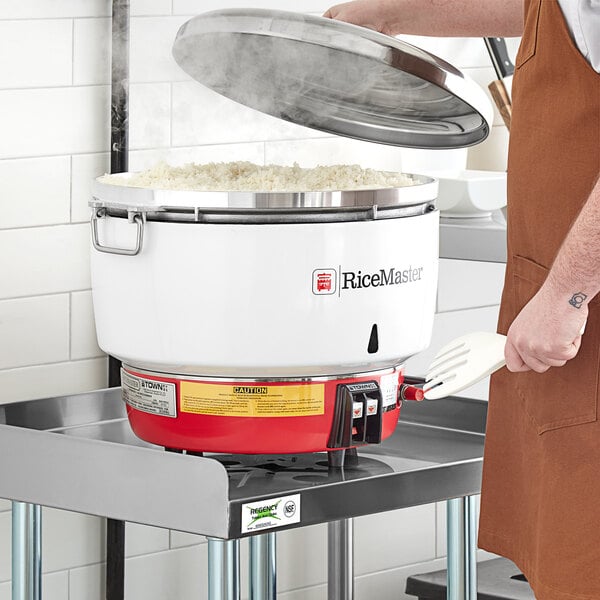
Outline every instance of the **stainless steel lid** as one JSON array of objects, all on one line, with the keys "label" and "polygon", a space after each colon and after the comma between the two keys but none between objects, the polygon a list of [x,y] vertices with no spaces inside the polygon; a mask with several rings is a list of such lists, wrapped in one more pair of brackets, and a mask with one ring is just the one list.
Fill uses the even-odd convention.
[{"label": "stainless steel lid", "polygon": [[305,126],[340,135],[373,142],[416,148],[457,148],[477,144],[488,136],[493,113],[491,104],[482,89],[450,64],[431,54],[404,42],[368,29],[321,17],[283,11],[254,9],[230,9],[201,14],[185,23],[178,32],[173,47],[173,56],[182,69],[199,82],[225,96],[262,112]]}]

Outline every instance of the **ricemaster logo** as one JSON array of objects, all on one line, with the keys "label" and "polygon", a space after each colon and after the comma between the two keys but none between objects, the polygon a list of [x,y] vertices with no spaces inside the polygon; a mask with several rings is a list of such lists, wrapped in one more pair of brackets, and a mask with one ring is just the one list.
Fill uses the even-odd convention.
[{"label": "ricemaster logo", "polygon": [[342,291],[374,288],[412,284],[419,282],[424,278],[425,267],[410,265],[402,268],[390,267],[383,268],[370,272],[365,272],[361,270],[350,270],[344,271],[340,265],[339,270],[330,268],[314,269],[312,279],[312,291],[314,295],[331,295],[336,293],[341,296]]},{"label": "ricemaster logo", "polygon": [[408,268],[402,269],[391,268],[387,269],[381,269],[373,273],[364,273],[360,270],[356,272],[352,271],[342,272],[342,289],[357,289],[413,283],[422,280],[424,267],[417,267],[409,266]]}]

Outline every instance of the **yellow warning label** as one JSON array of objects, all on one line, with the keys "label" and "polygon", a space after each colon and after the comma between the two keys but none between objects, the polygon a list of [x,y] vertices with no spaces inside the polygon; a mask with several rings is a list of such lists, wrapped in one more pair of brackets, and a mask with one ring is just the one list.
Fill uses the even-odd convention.
[{"label": "yellow warning label", "polygon": [[180,385],[180,411],[186,413],[221,416],[254,417],[278,417],[319,415],[324,414],[324,384],[290,385],[233,385],[211,384],[182,381]]}]

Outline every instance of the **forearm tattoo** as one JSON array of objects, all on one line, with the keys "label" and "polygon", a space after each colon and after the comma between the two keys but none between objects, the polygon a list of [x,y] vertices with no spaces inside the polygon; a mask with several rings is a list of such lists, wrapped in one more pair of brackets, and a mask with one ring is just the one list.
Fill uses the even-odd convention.
[{"label": "forearm tattoo", "polygon": [[578,309],[580,309],[584,302],[587,298],[587,295],[582,292],[577,292],[568,300],[569,304]]}]

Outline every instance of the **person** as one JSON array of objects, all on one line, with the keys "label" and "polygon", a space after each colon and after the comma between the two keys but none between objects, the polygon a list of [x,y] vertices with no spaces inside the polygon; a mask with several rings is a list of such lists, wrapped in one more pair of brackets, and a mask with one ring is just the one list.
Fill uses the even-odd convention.
[{"label": "person", "polygon": [[539,600],[600,600],[600,423],[598,412],[600,369],[600,30],[600,0],[356,0],[333,7],[324,15],[394,35],[402,33],[438,36],[523,36],[516,60],[508,166],[507,266],[498,330],[508,335],[505,352],[507,367],[492,377],[484,458],[479,546],[510,558],[521,568]]}]

